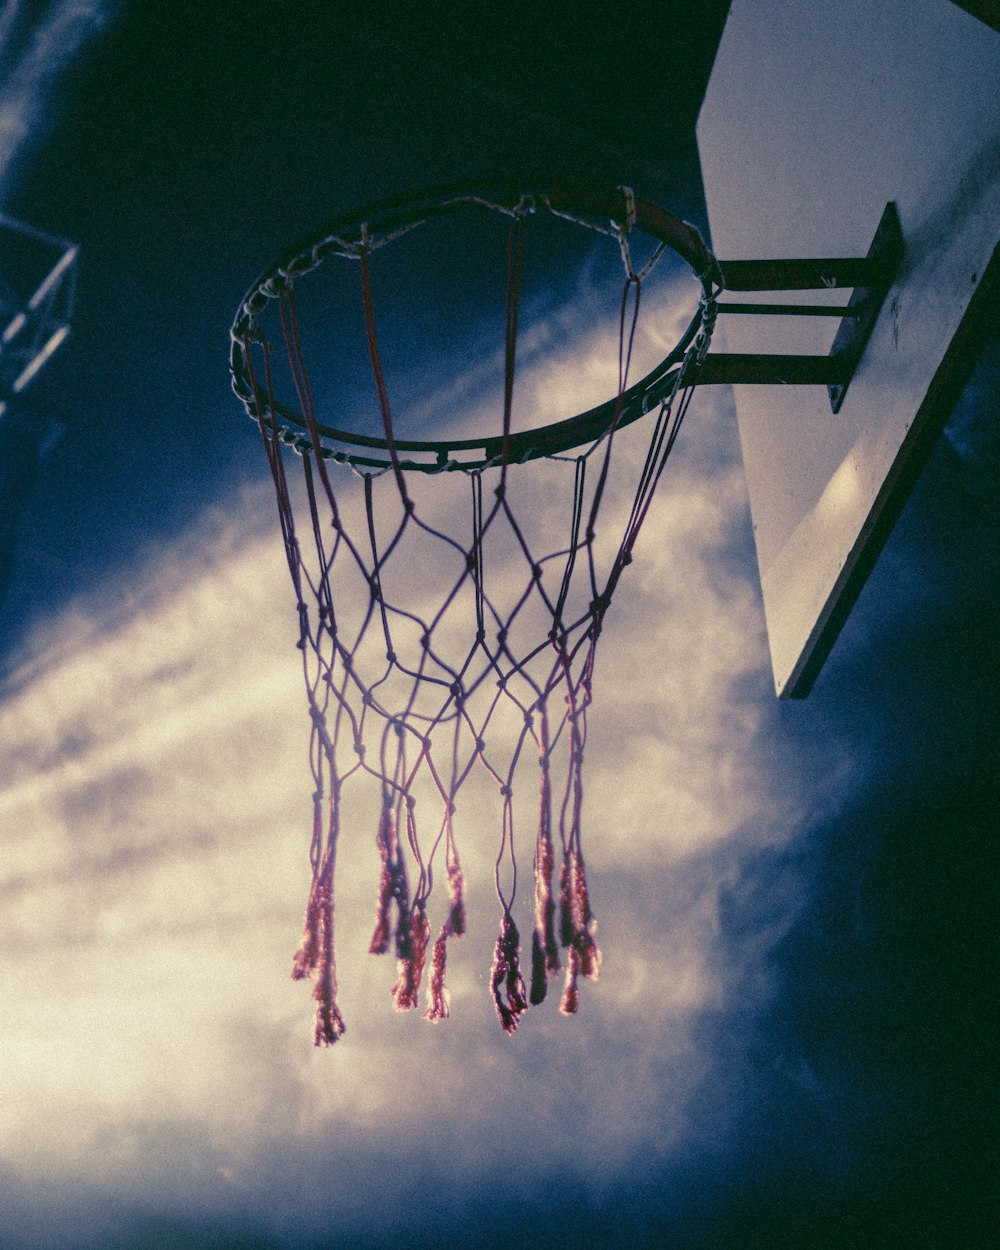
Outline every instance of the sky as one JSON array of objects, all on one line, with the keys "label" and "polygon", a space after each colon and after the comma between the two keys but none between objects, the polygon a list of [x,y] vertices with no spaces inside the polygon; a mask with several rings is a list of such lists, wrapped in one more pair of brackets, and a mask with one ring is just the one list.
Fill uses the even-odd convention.
[{"label": "sky", "polygon": [[[588,732],[583,848],[604,963],[571,1019],[550,1002],[529,1011],[515,1037],[500,1032],[488,989],[499,908],[491,890],[498,820],[490,787],[471,787],[460,811],[470,930],[449,954],[452,1018],[437,1025],[391,1010],[392,964],[366,954],[378,873],[370,811],[344,830],[338,874],[338,967],[347,1034],[332,1050],[313,1049],[309,991],[288,977],[308,889],[312,783],[294,604],[261,444],[228,387],[228,329],[237,304],[262,266],[324,220],[378,197],[490,170],[557,172],[631,186],[705,228],[693,127],[727,6],[674,4],[426,7],[420,20],[335,6],[215,3],[177,12],[143,3],[6,3],[0,10],[0,209],[81,245],[74,338],[32,389],[25,410],[53,436],[18,513],[18,543],[0,616],[0,1247],[324,1250],[366,1246],[745,1247],[984,1245],[995,1218],[995,1027],[998,637],[998,343],[992,338],[808,700],[775,700],[732,397],[724,387],[698,392],[601,639]],[[553,350],[526,360],[518,393],[581,396],[610,357],[604,331],[588,316],[591,270],[583,265],[545,305]],[[447,399],[475,372],[466,355],[441,356],[422,393]],[[651,352],[676,322],[669,283],[648,326]],[[559,466],[519,485],[549,503]],[[523,881],[518,922],[531,929]],[[449,478],[432,506],[449,509]]]}]

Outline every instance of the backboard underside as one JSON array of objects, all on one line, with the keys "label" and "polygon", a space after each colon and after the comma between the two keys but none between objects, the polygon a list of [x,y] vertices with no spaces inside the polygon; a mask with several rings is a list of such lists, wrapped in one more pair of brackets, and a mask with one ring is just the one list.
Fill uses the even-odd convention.
[{"label": "backboard underside", "polygon": [[[825,386],[735,386],[734,392],[748,485],[776,690],[783,699],[807,694],[974,364],[995,313],[1000,276],[1000,94],[996,89],[1000,35],[948,0],[837,0],[822,6],[807,0],[733,0],[696,130],[713,248],[722,263],[729,259],[865,255],[889,202],[898,209],[905,254],[839,412],[834,415]],[[720,318],[718,338],[726,351],[826,353],[837,325],[821,318]],[[802,302],[846,302],[849,290],[802,295]]]}]

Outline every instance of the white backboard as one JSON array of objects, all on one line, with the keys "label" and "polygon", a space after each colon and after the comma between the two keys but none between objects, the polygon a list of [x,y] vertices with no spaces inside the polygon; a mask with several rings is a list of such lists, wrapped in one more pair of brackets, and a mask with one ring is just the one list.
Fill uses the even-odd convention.
[{"label": "white backboard", "polygon": [[[807,693],[972,366],[997,305],[1000,226],[1000,34],[949,0],[733,0],[697,126],[712,246],[720,260],[801,257],[865,256],[887,203],[896,202],[906,254],[839,412],[833,415],[825,386],[736,386],[735,394],[776,687],[781,698]],[[838,322],[816,318],[721,317],[713,346],[728,351],[826,353]],[[825,292],[812,302],[842,301],[848,293]]]}]

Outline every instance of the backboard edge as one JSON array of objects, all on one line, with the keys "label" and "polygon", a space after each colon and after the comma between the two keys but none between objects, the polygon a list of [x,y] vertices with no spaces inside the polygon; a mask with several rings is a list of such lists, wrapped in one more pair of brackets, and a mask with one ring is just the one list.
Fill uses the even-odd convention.
[{"label": "backboard edge", "polygon": [[780,700],[807,698],[880,554],[969,379],[985,345],[1000,306],[1000,246],[998,242],[954,336],[932,380],[866,524],[857,539],[798,660],[783,686],[776,692]]}]

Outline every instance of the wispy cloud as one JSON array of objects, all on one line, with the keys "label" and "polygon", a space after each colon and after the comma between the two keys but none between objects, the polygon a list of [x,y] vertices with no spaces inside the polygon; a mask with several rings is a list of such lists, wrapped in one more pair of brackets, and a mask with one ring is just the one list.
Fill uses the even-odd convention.
[{"label": "wispy cloud", "polygon": [[103,29],[117,8],[117,0],[54,0],[42,5],[28,3],[24,0],[6,0],[0,12],[0,205],[9,197],[20,162],[44,135],[52,120],[52,94],[60,75],[73,61],[87,42]]},{"label": "wispy cloud", "polygon": [[[460,839],[470,879],[470,931],[449,958],[453,1018],[438,1027],[390,1011],[391,966],[365,955],[377,879],[373,798],[355,800],[340,854],[338,908],[340,994],[350,1033],[333,1053],[311,1052],[308,998],[287,976],[306,890],[310,782],[304,756],[308,727],[295,644],[295,615],[269,494],[263,487],[219,502],[176,547],[149,554],[122,589],[106,587],[44,627],[7,683],[0,724],[7,759],[0,808],[7,853],[0,893],[5,929],[0,972],[9,1013],[0,1099],[0,1150],[21,1177],[68,1169],[126,1200],[219,1215],[261,1207],[260,1220],[281,1237],[338,1224],[359,1231],[372,1210],[401,1222],[417,1189],[441,1192],[439,1219],[461,1223],[464,1203],[487,1184],[529,1201],[542,1176],[609,1191],[639,1159],[663,1159],[685,1147],[689,1101],[711,1073],[695,1039],[698,1021],[733,992],[717,958],[720,893],[739,877],[739,853],[788,838],[802,809],[794,783],[774,788],[760,744],[770,698],[754,571],[744,563],[747,518],[731,412],[700,398],[602,637],[587,765],[586,850],[605,961],[600,985],[586,985],[581,1014],[566,1021],[552,1003],[531,1012],[513,1042],[497,1030],[486,982],[497,920],[490,870],[498,825],[492,782],[463,795]],[[771,931],[744,945],[743,964],[764,983]],[[803,904],[791,890],[768,921],[777,931]],[[385,1195],[386,1160],[399,1178],[398,1209]],[[620,485],[608,496],[609,517],[627,507]],[[560,512],[543,491],[537,517]]]}]

